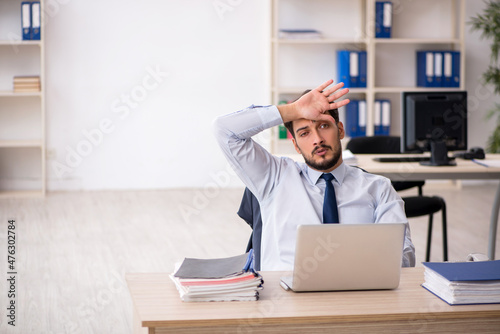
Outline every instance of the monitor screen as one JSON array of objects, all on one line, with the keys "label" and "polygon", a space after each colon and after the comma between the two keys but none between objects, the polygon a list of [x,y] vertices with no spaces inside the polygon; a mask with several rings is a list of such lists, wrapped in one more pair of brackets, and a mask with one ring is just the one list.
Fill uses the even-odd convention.
[{"label": "monitor screen", "polygon": [[452,91],[450,92],[402,92],[402,125],[401,148],[401,152],[419,152],[432,151],[432,147],[437,143],[444,149],[449,150],[467,150],[467,91]]}]

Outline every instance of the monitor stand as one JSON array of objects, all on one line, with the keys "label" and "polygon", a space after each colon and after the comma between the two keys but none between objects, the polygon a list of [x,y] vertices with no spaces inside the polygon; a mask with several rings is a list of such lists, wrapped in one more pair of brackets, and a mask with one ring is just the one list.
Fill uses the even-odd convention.
[{"label": "monitor stand", "polygon": [[448,150],[444,141],[440,140],[432,140],[431,143],[431,157],[429,161],[424,161],[420,162],[421,165],[432,166],[456,166],[456,162],[449,159],[448,156]]}]

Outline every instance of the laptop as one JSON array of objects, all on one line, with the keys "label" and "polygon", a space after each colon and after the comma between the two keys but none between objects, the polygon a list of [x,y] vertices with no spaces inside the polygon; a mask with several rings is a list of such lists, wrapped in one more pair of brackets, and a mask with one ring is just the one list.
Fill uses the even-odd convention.
[{"label": "laptop", "polygon": [[379,222],[374,224],[338,224],[300,225],[297,229],[294,270],[292,276],[282,277],[280,284],[284,289],[298,292],[303,291],[373,290],[378,289],[395,289],[399,285],[405,234],[405,223],[384,224]]}]

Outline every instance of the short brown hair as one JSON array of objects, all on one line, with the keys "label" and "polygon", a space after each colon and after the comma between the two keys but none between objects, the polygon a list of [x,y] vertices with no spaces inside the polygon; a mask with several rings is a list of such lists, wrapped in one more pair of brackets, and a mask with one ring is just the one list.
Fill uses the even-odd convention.
[{"label": "short brown hair", "polygon": [[[339,123],[339,114],[338,109],[330,109],[332,110],[327,110],[326,113],[330,114],[334,119],[337,124]],[[291,134],[295,140],[295,134],[293,130],[293,121],[289,121],[289,122],[284,123],[284,125]],[[308,90],[304,91],[299,98],[297,98],[294,102],[300,98],[302,96],[311,91],[309,88]]]}]

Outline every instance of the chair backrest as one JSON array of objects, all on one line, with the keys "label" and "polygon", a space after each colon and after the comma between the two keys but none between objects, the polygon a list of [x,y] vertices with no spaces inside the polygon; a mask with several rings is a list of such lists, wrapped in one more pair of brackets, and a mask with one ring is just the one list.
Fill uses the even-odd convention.
[{"label": "chair backrest", "polygon": [[369,137],[356,137],[351,139],[348,143],[346,147],[350,151],[355,154],[383,154],[400,153],[400,136],[371,136]]},{"label": "chair backrest", "polygon": [[240,207],[237,213],[253,230],[249,241],[247,247],[247,251],[252,248],[254,255],[254,270],[260,270],[261,246],[262,222],[260,208],[260,206],[257,199],[249,189],[246,187],[241,201]]}]

